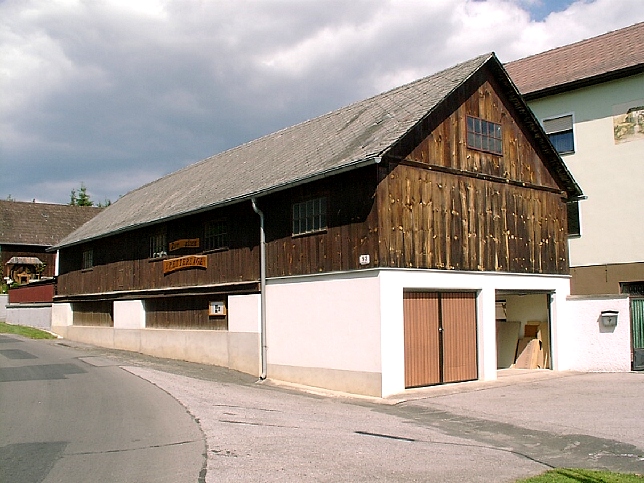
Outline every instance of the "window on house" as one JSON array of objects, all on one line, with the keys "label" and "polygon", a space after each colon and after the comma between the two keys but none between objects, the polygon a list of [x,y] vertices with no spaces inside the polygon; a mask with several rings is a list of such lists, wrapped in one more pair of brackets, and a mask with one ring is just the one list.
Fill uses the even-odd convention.
[{"label": "window on house", "polygon": [[82,269],[85,270],[93,268],[94,264],[93,259],[93,249],[87,249],[82,251]]},{"label": "window on house", "polygon": [[293,204],[292,220],[293,224],[293,235],[305,234],[327,229],[327,201],[325,197],[322,197]]},{"label": "window on house", "polygon": [[571,114],[559,117],[543,120],[543,126],[545,131],[553,145],[559,154],[565,154],[574,153],[573,119]]},{"label": "window on house", "polygon": [[580,221],[579,202],[577,201],[571,201],[567,203],[568,237],[581,237],[581,226]]},{"label": "window on house", "polygon": [[493,122],[470,116],[467,116],[467,146],[470,148],[488,152],[498,155],[502,155],[503,151],[502,144],[502,132],[501,125]]},{"label": "window on house", "polygon": [[158,232],[150,237],[150,258],[158,258],[163,257],[167,255],[167,251],[166,246],[167,245],[165,232]]},{"label": "window on house", "polygon": [[204,251],[223,249],[228,247],[228,226],[226,220],[219,220],[215,221],[211,221],[206,223],[204,227]]}]

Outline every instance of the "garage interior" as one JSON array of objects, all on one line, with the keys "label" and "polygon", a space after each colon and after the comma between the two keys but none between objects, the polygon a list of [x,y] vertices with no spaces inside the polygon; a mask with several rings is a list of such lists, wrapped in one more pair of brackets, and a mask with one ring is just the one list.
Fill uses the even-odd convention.
[{"label": "garage interior", "polygon": [[497,291],[495,299],[496,305],[497,369],[552,369],[552,360],[550,338],[550,293],[534,292]]}]

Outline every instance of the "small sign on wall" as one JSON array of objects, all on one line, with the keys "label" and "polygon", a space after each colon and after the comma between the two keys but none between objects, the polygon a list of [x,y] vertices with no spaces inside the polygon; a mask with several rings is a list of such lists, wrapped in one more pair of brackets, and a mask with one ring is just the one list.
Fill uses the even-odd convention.
[{"label": "small sign on wall", "polygon": [[207,256],[203,255],[194,255],[192,256],[188,256],[168,259],[163,261],[163,269],[164,275],[181,269],[198,268],[207,269]]},{"label": "small sign on wall", "polygon": [[169,243],[169,252],[175,251],[182,248],[199,248],[200,244],[200,238],[196,238],[194,239],[182,239]]},{"label": "small sign on wall", "polygon": [[226,314],[226,310],[225,303],[222,301],[211,301],[209,304],[209,316],[225,316]]}]

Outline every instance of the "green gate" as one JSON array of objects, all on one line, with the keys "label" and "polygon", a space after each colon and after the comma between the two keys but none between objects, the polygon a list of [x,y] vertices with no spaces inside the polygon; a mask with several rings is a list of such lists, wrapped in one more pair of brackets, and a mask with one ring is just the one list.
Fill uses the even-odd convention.
[{"label": "green gate", "polygon": [[633,370],[644,370],[644,299],[638,298],[631,298],[630,306],[632,330],[633,352]]}]

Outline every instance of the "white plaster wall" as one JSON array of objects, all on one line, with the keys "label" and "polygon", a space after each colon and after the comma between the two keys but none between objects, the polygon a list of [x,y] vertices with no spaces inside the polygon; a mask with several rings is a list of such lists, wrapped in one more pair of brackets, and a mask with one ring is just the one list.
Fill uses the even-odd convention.
[{"label": "white plaster wall", "polygon": [[50,330],[51,326],[52,314],[51,304],[16,304],[12,305],[8,305],[6,313],[6,322],[10,324],[26,326]]},{"label": "white plaster wall", "polygon": [[[495,300],[496,290],[553,291],[554,295],[551,314],[554,339],[558,324],[565,324],[564,304],[560,302],[565,301],[570,292],[569,276],[525,275],[483,272],[459,272],[423,270],[383,270],[379,272],[382,315],[382,391],[384,396],[404,391],[404,321],[402,305],[403,289],[450,290],[477,291],[477,324],[479,380],[494,380],[497,376],[496,327]],[[553,361],[559,357],[558,348],[553,342]]]},{"label": "white plaster wall", "polygon": [[54,303],[52,306],[52,328],[59,327],[65,327],[73,325],[73,315],[72,308],[70,303]]},{"label": "white plaster wall", "polygon": [[126,300],[118,301],[119,300],[113,302],[113,313],[114,329],[140,329],[145,327],[146,316],[143,300]]},{"label": "white plaster wall", "polygon": [[0,295],[0,320],[3,320],[2,321],[6,320],[6,306],[8,303],[8,296],[7,294],[4,294]]},{"label": "white plaster wall", "polygon": [[579,203],[582,235],[569,241],[571,266],[577,266],[644,261],[644,245],[640,242],[644,237],[644,223],[640,223],[641,215],[641,191],[644,184],[644,171],[641,164],[644,154],[644,139],[616,144],[613,133],[613,107],[632,101],[644,100],[644,74],[581,89],[529,102],[530,106],[539,120],[564,114],[573,113],[574,125],[575,153],[561,156],[588,199]]},{"label": "white plaster wall", "polygon": [[[599,297],[573,296],[567,299],[567,330],[561,340],[569,356],[565,361],[564,369],[578,371],[601,372],[626,372],[631,370],[630,314],[629,299],[625,296]],[[603,327],[600,313],[605,310],[614,310],[619,312],[617,327]]]},{"label": "white plaster wall", "polygon": [[250,294],[246,295],[232,295],[228,296],[228,324],[229,332],[254,333],[260,333],[261,317],[261,300],[259,294]]},{"label": "white plaster wall", "polygon": [[379,373],[381,369],[380,358],[381,333],[380,328],[380,293],[377,273],[364,271],[357,274],[338,274],[323,276],[268,280],[267,289],[267,352],[268,364]]}]

